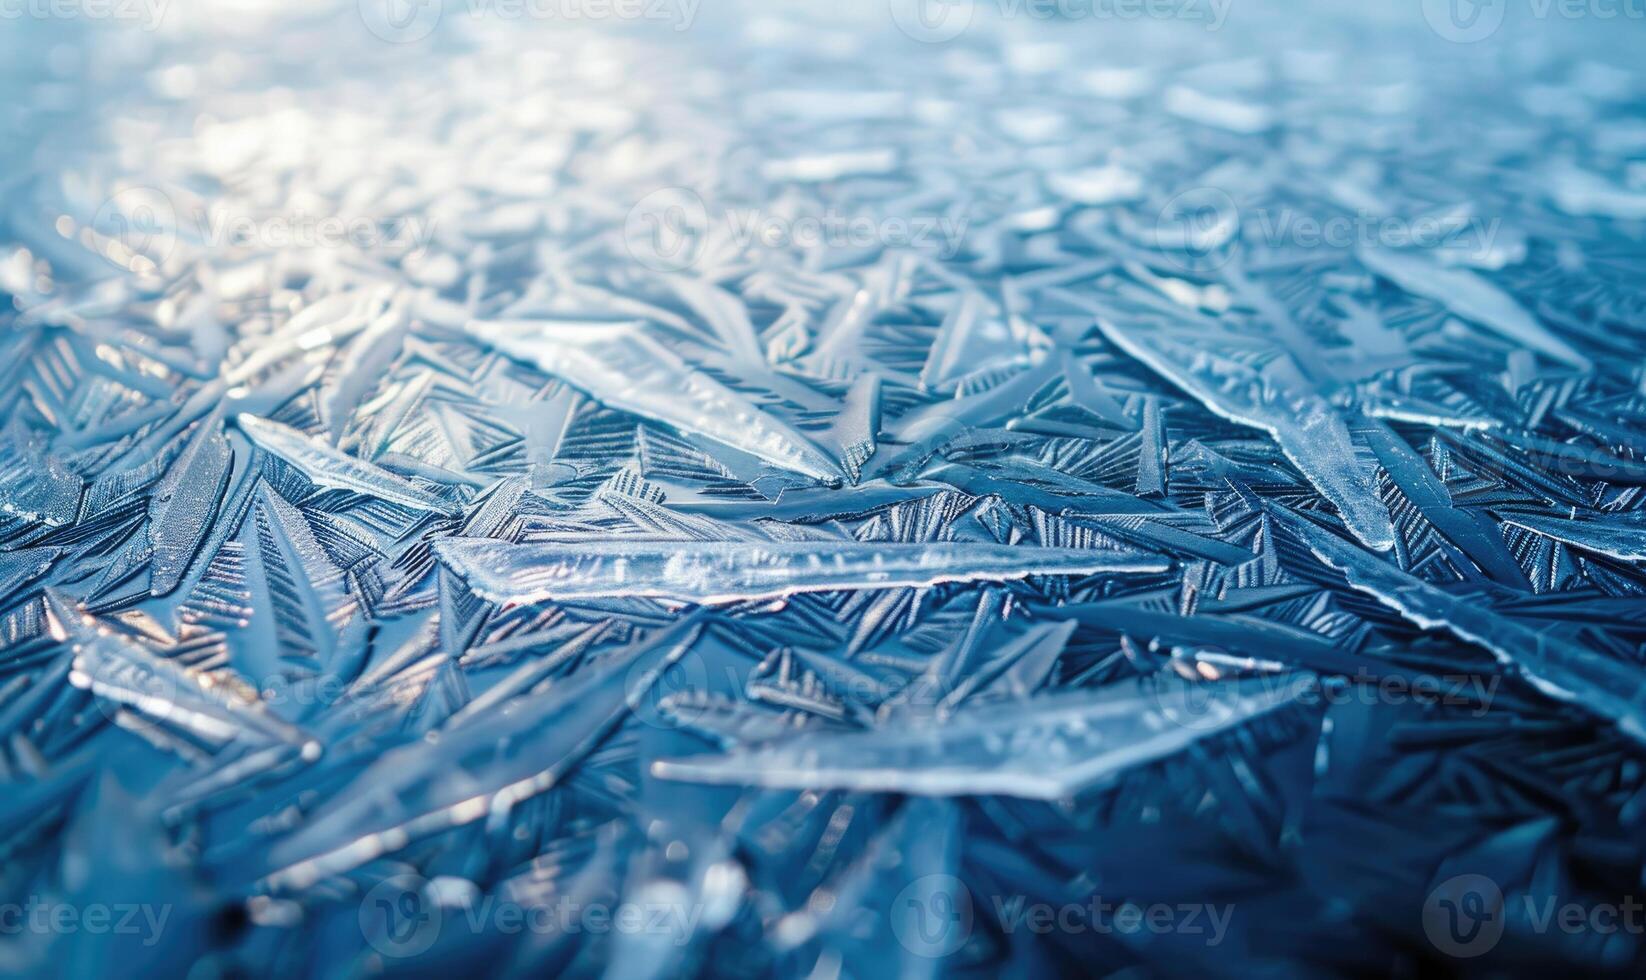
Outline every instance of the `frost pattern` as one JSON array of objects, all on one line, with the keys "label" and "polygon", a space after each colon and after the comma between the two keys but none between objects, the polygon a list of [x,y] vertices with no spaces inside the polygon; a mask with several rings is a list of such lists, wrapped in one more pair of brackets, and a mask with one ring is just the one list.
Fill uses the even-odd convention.
[{"label": "frost pattern", "polygon": [[[1446,968],[1640,973],[1646,950],[1639,933],[1576,936],[1508,914],[1499,942],[1463,962],[1432,918],[1462,881],[1489,878],[1509,910],[1618,905],[1640,878],[1646,771],[1646,266],[1637,25],[1622,21],[1512,23],[1474,44],[1451,44],[1428,3],[1346,10],[1237,4],[1226,23],[1035,16],[996,4],[929,4],[972,22],[909,19],[914,4],[701,3],[691,25],[540,22],[440,4],[233,4],[233,16],[177,0],[158,31],[33,18],[0,29],[0,774],[6,783],[0,906],[166,908],[161,933],[25,930],[0,945],[5,975],[429,975],[475,968],[505,976],[1422,975]],[[1020,910],[1205,909],[1205,930],[1025,929]],[[566,928],[562,913],[639,907],[657,928]]]}]

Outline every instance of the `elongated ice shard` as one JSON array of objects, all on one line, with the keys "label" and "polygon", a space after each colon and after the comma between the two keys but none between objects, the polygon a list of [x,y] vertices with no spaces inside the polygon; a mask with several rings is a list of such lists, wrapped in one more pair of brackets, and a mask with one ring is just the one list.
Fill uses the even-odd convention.
[{"label": "elongated ice shard", "polygon": [[1515,513],[1502,515],[1505,524],[1524,528],[1584,550],[1628,561],[1646,561],[1646,523],[1635,521],[1625,523],[1610,515],[1592,515],[1590,520],[1576,520]]},{"label": "elongated ice shard", "polygon": [[331,439],[334,444],[341,439],[344,429],[357,408],[391,365],[404,340],[409,324],[405,311],[398,306],[373,319],[362,335],[351,343],[335,376],[326,379],[321,399]]},{"label": "elongated ice shard", "polygon": [[702,604],[717,604],[785,596],[805,592],[926,587],[945,582],[1008,581],[1035,575],[1082,575],[1111,572],[1163,572],[1172,566],[1164,559],[1134,552],[1012,546],[967,542],[930,543],[774,541],[742,542],[593,540],[512,545],[477,539],[445,539],[435,544],[436,554],[477,594],[488,601],[510,603],[632,596],[646,596]]},{"label": "elongated ice shard", "polygon": [[1382,248],[1367,248],[1360,251],[1360,258],[1368,268],[1411,293],[1441,303],[1458,316],[1485,327],[1512,341],[1541,352],[1555,359],[1586,370],[1594,366],[1589,359],[1541,325],[1511,296],[1477,273],[1467,269],[1441,266],[1425,255],[1404,253]]},{"label": "elongated ice shard", "polygon": [[222,433],[220,419],[214,416],[202,422],[179,457],[158,484],[149,502],[148,541],[153,554],[151,593],[163,596],[176,588],[208,533],[230,473],[232,454]]},{"label": "elongated ice shard", "polygon": [[1269,506],[1267,511],[1299,537],[1320,561],[1344,574],[1350,586],[1370,596],[1425,629],[1442,629],[1488,650],[1501,661],[1519,668],[1531,683],[1550,696],[1577,704],[1615,722],[1620,730],[1639,742],[1646,742],[1646,670],[1585,649],[1554,634],[1530,628],[1489,607],[1458,598],[1394,566],[1362,552],[1329,531],[1307,519],[1278,506]]},{"label": "elongated ice shard", "polygon": [[1338,510],[1351,531],[1368,547],[1381,551],[1394,547],[1395,531],[1369,471],[1358,462],[1348,426],[1327,400],[1307,390],[1299,379],[1287,377],[1287,367],[1294,376],[1297,368],[1282,360],[1261,371],[1244,362],[1217,354],[1209,345],[1191,343],[1159,331],[1128,328],[1117,317],[1099,316],[1098,327],[1109,341],[1191,395],[1220,417],[1265,431],[1273,437],[1285,455]]},{"label": "elongated ice shard", "polygon": [[833,447],[841,466],[855,482],[859,476],[863,465],[876,451],[881,418],[881,383],[878,375],[866,372],[847,393],[834,423],[821,440]]},{"label": "elongated ice shard", "polygon": [[966,291],[957,296],[944,318],[919,376],[920,384],[929,389],[944,390],[966,376],[989,370],[1000,371],[1030,362],[1030,350],[1024,338],[1014,337],[1005,320],[992,310],[986,298],[974,291]]},{"label": "elongated ice shard", "polygon": [[1316,683],[1302,675],[1275,675],[1217,684],[1187,682],[1170,675],[1150,678],[1098,692],[1075,692],[964,711],[944,725],[923,717],[902,725],[838,734],[808,734],[723,755],[660,760],[652,765],[654,775],[675,780],[794,789],[832,789],[942,796],[1003,795],[1045,800],[1065,799],[1133,767],[1175,754],[1197,741],[1291,704]]},{"label": "elongated ice shard", "polygon": [[345,587],[343,575],[317,541],[310,526],[298,509],[273,492],[266,483],[258,484],[243,529],[245,561],[242,580],[251,610],[249,633],[236,647],[232,662],[248,678],[261,685],[286,674],[350,680],[365,626],[357,603]]},{"label": "elongated ice shard", "polygon": [[169,724],[212,740],[227,741],[238,738],[256,743],[277,742],[302,745],[308,738],[298,729],[269,714],[260,703],[215,683],[173,660],[158,656],[138,643],[103,628],[65,596],[50,589],[46,594],[53,632],[67,642],[74,661],[70,681],[113,704],[124,706],[146,720]]},{"label": "elongated ice shard", "polygon": [[0,552],[0,603],[9,603],[15,591],[44,575],[64,553],[62,548],[38,548],[7,552]]},{"label": "elongated ice shard", "polygon": [[1242,134],[1254,134],[1263,132],[1274,126],[1274,115],[1267,107],[1227,98],[1208,95],[1183,86],[1175,86],[1166,92],[1164,103],[1167,111],[1184,119]]},{"label": "elongated ice shard", "polygon": [[352,792],[342,793],[269,852],[270,883],[277,887],[308,887],[321,877],[353,868],[416,838],[482,819],[495,809],[502,812],[555,786],[636,706],[669,667],[688,653],[701,627],[688,618],[653,639],[620,652],[577,676],[541,688],[434,740],[423,740],[398,748],[353,774]]},{"label": "elongated ice shard", "polygon": [[1364,436],[1394,483],[1436,528],[1465,553],[1490,577],[1507,586],[1523,589],[1529,587],[1526,577],[1504,544],[1501,536],[1487,516],[1456,507],[1444,483],[1435,476],[1424,460],[1386,426],[1374,422],[1363,430]]},{"label": "elongated ice shard", "polygon": [[826,483],[843,479],[839,466],[800,432],[761,409],[725,385],[687,364],[680,356],[646,335],[636,323],[520,321],[473,321],[466,328],[469,334],[586,392],[604,404],[708,438],[753,455],[773,465]]},{"label": "elongated ice shard", "polygon": [[1577,167],[1568,160],[1553,168],[1548,175],[1550,198],[1566,213],[1576,216],[1607,216],[1636,221],[1646,219],[1646,194],[1637,189],[1615,185],[1602,176]]},{"label": "elongated ice shard", "polygon": [[460,509],[450,502],[421,490],[382,468],[355,458],[311,438],[297,430],[273,421],[242,413],[235,421],[256,445],[293,466],[318,487],[343,490],[377,498],[416,510],[455,516]]},{"label": "elongated ice shard", "polygon": [[80,477],[68,471],[57,457],[45,453],[35,444],[21,424],[14,423],[0,433],[0,518],[13,517],[54,527],[66,525],[74,521],[81,501],[83,482]]}]

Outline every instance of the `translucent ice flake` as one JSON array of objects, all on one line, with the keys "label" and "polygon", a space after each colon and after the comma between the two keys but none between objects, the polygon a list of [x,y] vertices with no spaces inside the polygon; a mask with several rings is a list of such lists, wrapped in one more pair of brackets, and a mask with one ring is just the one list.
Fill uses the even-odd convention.
[{"label": "translucent ice flake", "polygon": [[253,443],[294,467],[318,487],[347,491],[372,497],[415,510],[451,515],[457,512],[455,506],[442,498],[422,491],[399,477],[372,464],[356,459],[311,438],[301,432],[276,422],[243,413],[236,418],[236,425],[251,438]]},{"label": "translucent ice flake", "polygon": [[248,634],[235,645],[234,661],[244,674],[261,685],[295,676],[326,676],[337,682],[351,680],[356,672],[364,628],[357,603],[345,587],[343,574],[317,540],[310,524],[299,511],[264,484],[259,485],[242,532],[241,554],[246,556],[241,577],[245,599],[251,611]]},{"label": "translucent ice flake", "polygon": [[111,705],[124,707],[146,723],[170,725],[217,743],[243,739],[254,743],[276,741],[291,744],[303,743],[308,739],[298,730],[274,717],[254,698],[241,691],[215,684],[210,677],[151,651],[136,639],[124,637],[97,623],[60,593],[47,591],[47,607],[54,634],[63,638],[73,662],[72,683]]},{"label": "translucent ice flake", "polygon": [[1102,205],[1135,199],[1143,193],[1145,182],[1141,175],[1123,166],[1108,165],[1067,173],[1054,174],[1048,177],[1048,185],[1055,193],[1085,205]]},{"label": "translucent ice flake", "polygon": [[1269,432],[1288,458],[1338,509],[1355,535],[1371,549],[1386,550],[1394,545],[1395,535],[1387,511],[1375,492],[1371,474],[1357,458],[1348,427],[1338,412],[1324,399],[1308,391],[1286,359],[1280,359],[1261,369],[1201,344],[1190,338],[1126,327],[1119,317],[1099,316],[1098,325],[1106,338],[1221,416]]},{"label": "translucent ice flake", "polygon": [[60,459],[47,453],[20,425],[14,422],[0,436],[0,515],[49,526],[63,526],[74,521],[80,504],[83,482],[80,477],[66,470]]},{"label": "translucent ice flake", "polygon": [[1504,585],[1525,589],[1529,584],[1523,571],[1505,545],[1499,532],[1486,515],[1456,507],[1444,483],[1435,476],[1423,459],[1386,427],[1375,425],[1364,430],[1364,435],[1392,480],[1406,496],[1439,531],[1471,557],[1487,575]]},{"label": "translucent ice flake", "polygon": [[1646,219],[1646,190],[1616,186],[1601,176],[1581,169],[1568,162],[1555,168],[1550,176],[1550,196],[1563,212],[1577,216],[1598,215],[1636,221]]},{"label": "translucent ice flake", "polygon": [[1169,561],[1133,552],[1006,546],[966,542],[900,543],[878,542],[828,542],[592,541],[514,545],[485,541],[451,539],[436,544],[437,555],[480,597],[491,602],[517,604],[553,600],[649,596],[705,605],[782,597],[804,592],[922,588],[946,582],[1007,581],[1033,576],[1166,571]]},{"label": "translucent ice flake", "polygon": [[1209,95],[1184,86],[1174,86],[1166,92],[1164,102],[1167,111],[1188,120],[1244,134],[1262,133],[1274,126],[1273,114],[1267,107],[1234,99]]},{"label": "translucent ice flake", "polygon": [[0,603],[9,603],[22,587],[44,575],[63,554],[63,550],[58,548],[33,548],[0,553]]},{"label": "translucent ice flake", "polygon": [[835,180],[845,176],[881,174],[889,172],[896,166],[897,156],[895,149],[880,148],[801,156],[784,160],[771,160],[762,167],[762,176],[771,181],[817,182]]},{"label": "translucent ice flake", "polygon": [[962,712],[944,725],[921,719],[904,727],[884,727],[858,733],[803,735],[726,755],[663,760],[653,763],[653,773],[667,779],[776,788],[895,792],[922,795],[1004,795],[1043,800],[1068,799],[1127,770],[1179,752],[1198,741],[1293,703],[1314,685],[1310,678],[1293,676],[1201,686],[1173,678],[1149,679],[1099,693],[1079,692]]},{"label": "translucent ice flake", "polygon": [[304,888],[325,876],[346,871],[433,833],[481,820],[494,811],[506,811],[556,786],[690,649],[700,627],[689,621],[651,642],[637,645],[566,682],[539,689],[434,740],[419,741],[394,750],[354,773],[355,791],[335,795],[323,809],[268,852],[269,883],[276,888]]},{"label": "translucent ice flake", "polygon": [[1503,515],[1504,524],[1526,529],[1587,551],[1627,561],[1646,561],[1646,522],[1639,520],[1621,520],[1612,515],[1588,514],[1583,520],[1512,513]]},{"label": "translucent ice flake", "polygon": [[1619,662],[1603,653],[1591,651],[1549,629],[1534,629],[1486,606],[1457,597],[1362,552],[1312,521],[1276,507],[1269,512],[1301,539],[1320,561],[1344,575],[1351,587],[1369,595],[1424,629],[1441,629],[1483,647],[1504,662],[1520,669],[1534,685],[1549,695],[1574,702],[1615,722],[1619,729],[1637,741],[1646,742],[1646,675],[1636,665]]},{"label": "translucent ice flake", "polygon": [[214,417],[201,423],[179,457],[156,486],[149,502],[148,542],[153,555],[151,593],[163,596],[176,588],[208,532],[230,474],[231,453],[221,430],[221,422]]},{"label": "translucent ice flake", "polygon": [[1359,251],[1360,260],[1370,269],[1411,293],[1442,304],[1460,317],[1487,328],[1513,342],[1541,352],[1554,359],[1585,370],[1592,368],[1591,360],[1543,326],[1510,295],[1477,273],[1467,269],[1443,267],[1426,255],[1400,252],[1384,248],[1372,248]]},{"label": "translucent ice flake", "polygon": [[839,414],[828,432],[820,441],[826,442],[834,447],[842,469],[846,471],[854,482],[859,478],[863,466],[876,451],[881,424],[881,381],[878,375],[868,372],[858,379],[844,397]]},{"label": "translucent ice flake", "polygon": [[343,363],[337,372],[323,384],[322,400],[331,438],[334,444],[340,441],[344,430],[369,391],[376,386],[399,353],[409,329],[409,318],[403,304],[392,307],[374,319],[361,335],[349,344]]},{"label": "translucent ice flake", "polygon": [[680,357],[646,335],[638,323],[576,323],[541,321],[474,322],[466,328],[473,337],[583,390],[605,404],[703,436],[758,457],[772,465],[825,482],[844,479],[840,467],[798,431],[752,404],[743,396],[683,361]]}]

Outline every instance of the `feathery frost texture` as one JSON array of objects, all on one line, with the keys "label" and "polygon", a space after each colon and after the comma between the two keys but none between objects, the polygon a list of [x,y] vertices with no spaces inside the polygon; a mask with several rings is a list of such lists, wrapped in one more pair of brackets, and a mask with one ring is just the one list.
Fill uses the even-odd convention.
[{"label": "feathery frost texture", "polygon": [[1646,25],[1555,4],[1336,5],[901,3],[407,4],[173,2],[144,25],[32,13],[0,30],[0,932],[0,975],[814,977],[1543,975],[1646,970],[1646,633]]}]

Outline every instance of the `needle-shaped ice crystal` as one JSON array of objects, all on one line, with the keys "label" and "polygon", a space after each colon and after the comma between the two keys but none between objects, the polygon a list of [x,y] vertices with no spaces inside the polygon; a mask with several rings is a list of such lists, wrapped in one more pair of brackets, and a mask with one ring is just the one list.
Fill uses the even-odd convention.
[{"label": "needle-shaped ice crystal", "polygon": [[437,555],[479,596],[493,602],[518,604],[552,600],[647,596],[707,605],[779,597],[803,592],[921,588],[947,582],[1008,581],[1035,575],[1075,576],[1105,573],[1164,571],[1171,566],[1168,560],[1133,552],[1011,546],[966,542],[909,543],[877,542],[748,541],[744,542],[594,540],[514,545],[482,540],[447,539],[436,544]]},{"label": "needle-shaped ice crystal", "polygon": [[706,437],[755,456],[775,466],[828,483],[844,477],[838,465],[797,430],[754,405],[747,398],[686,363],[678,355],[646,335],[638,323],[523,321],[475,321],[466,326],[470,335],[583,390],[605,404]]},{"label": "needle-shaped ice crystal", "polygon": [[403,479],[376,466],[343,453],[288,426],[251,415],[241,414],[235,422],[257,445],[293,466],[318,487],[347,491],[377,498],[415,510],[454,515],[458,510],[453,504],[435,495],[420,490]]},{"label": "needle-shaped ice crystal", "polygon": [[1289,674],[1216,684],[1195,684],[1172,677],[1154,678],[1102,692],[1077,692],[964,711],[942,725],[923,717],[908,724],[852,733],[805,735],[723,755],[661,760],[653,765],[655,775],[675,780],[794,789],[802,788],[937,795],[1005,795],[1047,800],[1067,799],[1128,769],[1177,753],[1195,742],[1290,704],[1312,688],[1313,679]]}]

